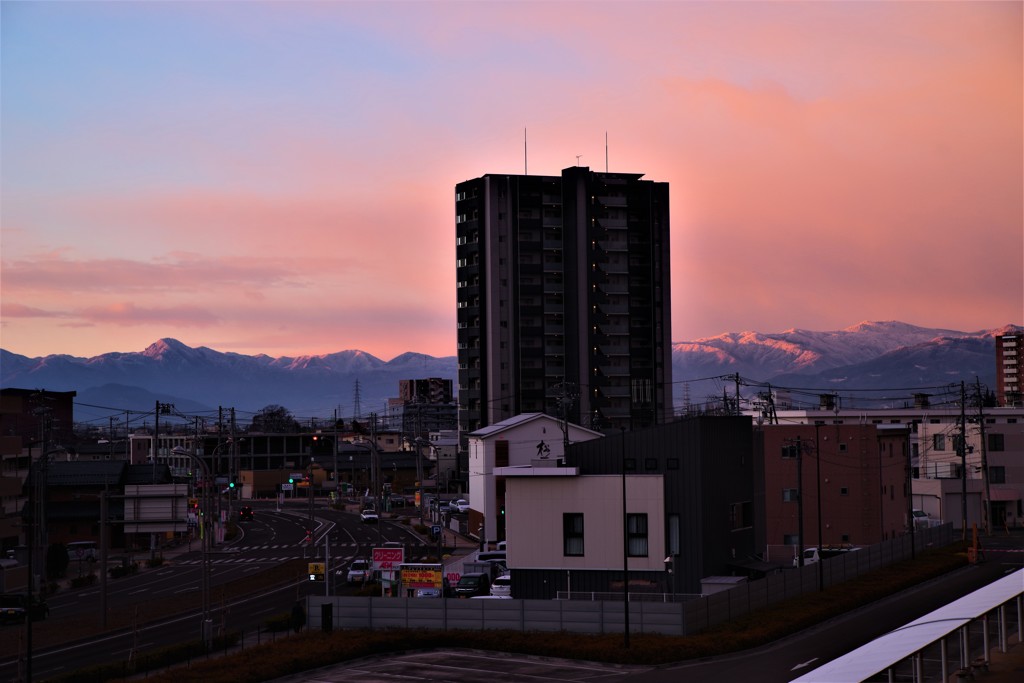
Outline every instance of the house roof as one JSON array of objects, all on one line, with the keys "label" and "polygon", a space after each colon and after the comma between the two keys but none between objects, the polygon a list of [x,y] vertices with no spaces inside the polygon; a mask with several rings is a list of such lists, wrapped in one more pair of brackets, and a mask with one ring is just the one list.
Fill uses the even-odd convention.
[{"label": "house roof", "polygon": [[[86,460],[84,461],[59,461],[51,462],[46,465],[46,483],[47,487],[60,486],[76,487],[80,486],[97,487],[109,485],[114,486],[120,485],[126,466],[125,461],[103,460],[98,461]],[[40,462],[35,465],[41,466]]]},{"label": "house roof", "polygon": [[[488,426],[483,427],[468,434],[469,437],[488,438],[496,434],[539,420],[544,420],[561,426],[561,420],[544,413],[523,413]],[[573,423],[569,423],[570,429],[583,431],[599,437],[604,435],[601,433]]]}]

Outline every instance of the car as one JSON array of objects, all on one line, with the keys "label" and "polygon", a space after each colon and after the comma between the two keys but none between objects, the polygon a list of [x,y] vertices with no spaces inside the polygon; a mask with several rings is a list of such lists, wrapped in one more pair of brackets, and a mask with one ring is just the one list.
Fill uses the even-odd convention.
[{"label": "car", "polygon": [[82,561],[95,562],[98,558],[97,545],[95,541],[76,541],[66,544],[69,561],[76,562],[84,562]]},{"label": "car", "polygon": [[246,505],[241,507],[239,511],[239,520],[254,520],[254,514],[251,506]]},{"label": "car", "polygon": [[463,598],[468,598],[476,596],[485,596],[490,594],[490,577],[487,573],[479,572],[462,574],[454,589],[456,597]]},{"label": "car", "polygon": [[449,504],[449,509],[454,512],[464,513],[468,512],[470,506],[468,502],[464,499],[458,499],[452,500]]},{"label": "car", "polygon": [[490,595],[494,597],[511,597],[511,578],[509,574],[504,574],[494,579],[491,585],[490,591]]},{"label": "car", "polygon": [[360,522],[370,524],[375,524],[379,522],[379,517],[376,511],[372,509],[368,509],[360,512]]},{"label": "car", "polygon": [[440,588],[432,587],[415,588],[414,595],[415,598],[438,598],[442,597],[442,592]]},{"label": "car", "polygon": [[405,496],[401,495],[394,494],[390,496],[389,500],[392,507],[405,507],[407,502]]},{"label": "car", "polygon": [[346,582],[350,584],[361,583],[365,583],[372,580],[373,574],[372,566],[367,559],[355,559],[350,565],[346,573]]},{"label": "car", "polygon": [[[29,610],[30,599],[26,593],[7,593],[0,595],[0,620],[4,623],[24,623]],[[33,596],[31,600],[31,621],[37,621],[47,618],[49,611],[47,604],[42,600]]]}]

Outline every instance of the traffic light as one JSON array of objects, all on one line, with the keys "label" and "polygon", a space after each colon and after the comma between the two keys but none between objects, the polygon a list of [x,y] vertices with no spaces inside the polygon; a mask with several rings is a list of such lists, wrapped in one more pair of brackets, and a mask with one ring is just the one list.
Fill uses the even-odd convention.
[{"label": "traffic light", "polygon": [[233,480],[232,479],[229,483],[229,487],[230,489],[234,489],[236,485],[235,481]]},{"label": "traffic light", "polygon": [[288,482],[290,484],[294,484],[294,479],[293,477],[289,477]]}]

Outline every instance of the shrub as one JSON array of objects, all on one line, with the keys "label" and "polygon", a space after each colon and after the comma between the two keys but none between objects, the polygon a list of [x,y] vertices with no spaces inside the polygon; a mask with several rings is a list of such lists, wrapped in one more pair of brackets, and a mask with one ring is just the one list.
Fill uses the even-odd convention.
[{"label": "shrub", "polygon": [[108,572],[111,578],[119,578],[125,576],[131,575],[136,573],[138,569],[138,563],[132,562],[110,568]]},{"label": "shrub", "polygon": [[289,631],[292,627],[292,618],[290,612],[286,612],[268,618],[264,623],[264,627],[271,632],[284,632]]},{"label": "shrub", "polygon": [[81,588],[90,586],[96,583],[96,575],[91,573],[85,575],[73,578],[70,583],[72,588]]}]

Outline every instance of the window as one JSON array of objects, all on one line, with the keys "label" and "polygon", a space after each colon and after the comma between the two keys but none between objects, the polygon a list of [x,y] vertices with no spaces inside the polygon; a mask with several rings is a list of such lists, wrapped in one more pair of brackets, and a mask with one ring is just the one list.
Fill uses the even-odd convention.
[{"label": "window", "polygon": [[678,458],[667,458],[667,470],[678,470],[679,468],[680,462]]},{"label": "window", "polygon": [[783,445],[781,451],[781,457],[784,459],[793,459],[797,458],[798,448],[796,445]]},{"label": "window", "polygon": [[838,446],[838,452],[843,453],[847,452],[847,444],[845,443],[839,443]]},{"label": "window", "polygon": [[1004,434],[1000,433],[993,433],[988,435],[988,451],[1004,451],[1005,447]]},{"label": "window", "polygon": [[1005,470],[1005,466],[989,466],[989,482],[993,484],[1006,484]]},{"label": "window", "polygon": [[645,458],[645,470],[650,471],[657,470],[658,466],[657,459],[655,458]]},{"label": "window", "polygon": [[627,528],[627,555],[630,557],[648,557],[648,516],[645,514],[627,514],[626,520]]},{"label": "window", "polygon": [[841,487],[840,490],[840,495],[848,495],[849,491],[848,492],[848,487]]},{"label": "window", "polygon": [[783,489],[783,493],[782,498],[784,502],[796,502],[798,499],[798,490],[794,488],[787,488]]},{"label": "window", "polygon": [[798,545],[799,541],[799,534],[783,534],[783,544],[786,545],[793,546]]},{"label": "window", "polygon": [[746,501],[731,504],[729,512],[729,522],[733,531],[746,528],[753,526],[753,505],[751,501]]},{"label": "window", "polygon": [[934,434],[933,437],[933,449],[938,451],[942,451],[946,449],[946,440],[944,434]]},{"label": "window", "polygon": [[563,554],[566,556],[584,556],[584,515],[581,513],[563,513]]}]

